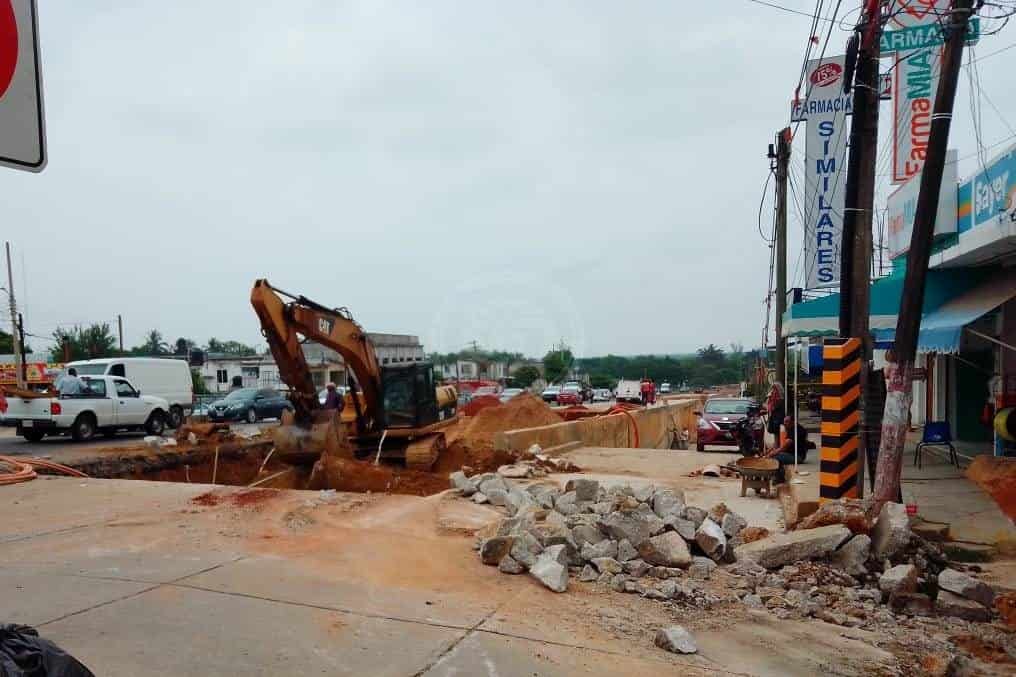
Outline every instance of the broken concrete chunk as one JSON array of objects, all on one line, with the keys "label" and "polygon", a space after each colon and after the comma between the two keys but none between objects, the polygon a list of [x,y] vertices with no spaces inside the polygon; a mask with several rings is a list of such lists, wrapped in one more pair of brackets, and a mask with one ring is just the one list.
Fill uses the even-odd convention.
[{"label": "broken concrete chunk", "polygon": [[548,588],[555,592],[566,592],[568,584],[568,570],[566,565],[561,562],[564,550],[564,546],[553,546],[544,550],[542,554],[538,556],[536,561],[529,571],[530,574]]},{"label": "broken concrete chunk", "polygon": [[527,508],[531,507],[535,508],[537,504],[528,492],[516,487],[511,490],[506,496],[506,507],[508,507],[510,514],[514,515],[521,512],[525,512]]},{"label": "broken concrete chunk", "polygon": [[487,496],[488,500],[492,505],[507,506],[508,502],[507,497],[507,492],[504,491],[498,488],[490,488],[482,492]]},{"label": "broken concrete chunk", "polygon": [[596,569],[602,573],[620,574],[623,570],[621,564],[614,559],[609,557],[599,557],[591,560],[591,564],[596,567]]},{"label": "broken concrete chunk", "polygon": [[477,492],[477,488],[473,482],[469,480],[463,471],[457,471],[449,475],[449,477],[451,488],[459,491],[464,496],[471,496]]},{"label": "broken concrete chunk", "polygon": [[696,529],[700,526],[702,522],[707,516],[707,512],[700,508],[693,506],[686,506],[682,511],[681,517],[692,522],[694,524]]},{"label": "broken concrete chunk", "polygon": [[581,556],[584,560],[591,560],[599,558],[616,558],[617,554],[617,542],[608,539],[604,539],[595,544],[589,543],[583,545],[580,552]]},{"label": "broken concrete chunk", "polygon": [[910,539],[909,519],[904,505],[899,503],[885,503],[871,531],[872,551],[876,558],[892,558],[906,547]]},{"label": "broken concrete chunk", "polygon": [[547,515],[545,521],[547,525],[555,528],[568,529],[566,517],[556,510],[550,510]]},{"label": "broken concrete chunk", "polygon": [[730,512],[729,508],[722,502],[713,506],[707,513],[707,517],[717,523],[718,525],[722,523],[723,517]]},{"label": "broken concrete chunk", "polygon": [[751,608],[763,608],[764,604],[762,600],[758,595],[754,594],[747,594],[741,599],[742,603]]},{"label": "broken concrete chunk", "polygon": [[970,576],[953,569],[946,568],[941,571],[938,577],[938,584],[939,588],[968,599],[973,600],[987,607],[991,607],[994,603],[995,593],[988,585]]},{"label": "broken concrete chunk", "polygon": [[579,575],[579,580],[583,582],[592,582],[597,580],[600,575],[592,565],[586,564]]},{"label": "broken concrete chunk", "polygon": [[666,579],[657,586],[657,590],[663,594],[666,598],[670,599],[674,597],[678,589],[678,583],[672,579]]},{"label": "broken concrete chunk", "polygon": [[480,551],[481,559],[484,564],[493,566],[498,565],[503,558],[508,555],[514,542],[514,536],[496,536],[483,542]]},{"label": "broken concrete chunk", "polygon": [[595,480],[577,478],[568,481],[565,486],[565,492],[574,492],[577,501],[584,501],[595,502],[597,498],[599,487],[599,482]]},{"label": "broken concrete chunk", "polygon": [[852,576],[861,576],[867,573],[866,563],[870,555],[871,543],[870,537],[864,534],[857,534],[830,556],[830,564]]},{"label": "broken concrete chunk", "polygon": [[600,542],[604,538],[600,531],[594,526],[588,525],[578,525],[572,529],[571,533],[576,545],[580,548],[586,544],[595,544]]},{"label": "broken concrete chunk", "polygon": [[628,580],[628,576],[624,574],[614,574],[610,584],[611,589],[617,592],[623,592],[625,584]]},{"label": "broken concrete chunk", "polygon": [[508,574],[523,574],[527,569],[519,562],[507,554],[501,561],[498,566],[499,571]]},{"label": "broken concrete chunk", "polygon": [[562,563],[566,565],[580,566],[584,563],[579,550],[574,541],[570,533],[566,531],[550,535],[543,540],[543,544],[545,549],[552,547],[559,546],[563,548],[564,556]]},{"label": "broken concrete chunk", "polygon": [[489,503],[489,500],[487,496],[481,492],[477,492],[473,494],[471,499],[474,503],[481,504]]},{"label": "broken concrete chunk", "polygon": [[536,559],[551,560],[560,563],[562,566],[567,567],[569,563],[566,550],[566,546],[562,544],[556,544],[545,547],[542,553]]},{"label": "broken concrete chunk", "polygon": [[579,508],[576,504],[577,498],[574,491],[570,491],[558,496],[555,500],[555,510],[566,516],[579,512]]},{"label": "broken concrete chunk", "polygon": [[655,645],[672,653],[689,654],[697,653],[697,646],[693,637],[687,630],[680,626],[673,626],[666,628],[662,628],[658,630],[655,638]]},{"label": "broken concrete chunk", "polygon": [[939,615],[955,617],[975,622],[986,622],[991,620],[991,613],[989,609],[976,601],[969,599],[940,588],[935,604],[935,610]]},{"label": "broken concrete chunk", "polygon": [[641,578],[645,576],[651,568],[649,564],[640,559],[634,559],[622,563],[622,567],[625,572],[635,578]]},{"label": "broken concrete chunk", "polygon": [[[610,586],[612,583],[615,574],[604,573],[600,574],[596,581],[598,584]],[[591,567],[592,569],[591,565],[586,565]]]},{"label": "broken concrete chunk", "polygon": [[654,565],[668,567],[687,567],[691,562],[691,555],[685,542],[676,532],[666,532],[660,535],[647,539],[638,546],[638,553],[644,561]]},{"label": "broken concrete chunk", "polygon": [[891,568],[883,573],[879,578],[879,589],[887,596],[903,593],[910,593],[916,590],[918,575],[917,568],[911,564],[902,564]]},{"label": "broken concrete chunk", "polygon": [[526,568],[531,567],[535,562],[536,557],[543,552],[544,548],[540,543],[532,534],[526,532],[517,536],[509,552],[509,556]]},{"label": "broken concrete chunk", "polygon": [[720,525],[724,533],[728,538],[732,538],[738,535],[747,525],[747,520],[736,513],[732,512],[727,512],[721,520]]},{"label": "broken concrete chunk", "polygon": [[710,518],[706,518],[701,524],[696,531],[695,536],[695,541],[706,555],[716,561],[722,559],[726,551],[726,537],[720,526]]},{"label": "broken concrete chunk", "polygon": [[708,580],[711,576],[712,572],[717,568],[717,564],[713,560],[706,557],[694,556],[692,562],[688,569],[688,573],[691,578],[702,580]]},{"label": "broken concrete chunk", "polygon": [[590,506],[591,512],[597,515],[605,515],[610,513],[613,509],[613,503],[606,501],[595,502]]},{"label": "broken concrete chunk", "polygon": [[599,528],[613,539],[618,540],[626,539],[636,548],[652,535],[653,526],[642,515],[634,512],[616,511],[600,518],[598,524]]},{"label": "broken concrete chunk", "polygon": [[534,523],[533,519],[531,515],[522,515],[502,520],[498,527],[496,535],[501,536],[517,535],[526,532],[533,527]]},{"label": "broken concrete chunk", "polygon": [[621,539],[617,544],[617,554],[616,556],[619,561],[624,562],[631,560],[637,557],[638,553],[634,546],[626,539]]},{"label": "broken concrete chunk", "polygon": [[655,491],[655,487],[647,484],[648,485],[641,485],[632,489],[632,496],[641,503],[649,502],[652,498]]},{"label": "broken concrete chunk", "polygon": [[773,569],[802,560],[815,559],[823,557],[834,551],[853,534],[847,527],[840,525],[830,525],[809,530],[777,534],[737,547],[734,553],[738,561],[745,560],[752,561],[769,569]]},{"label": "broken concrete chunk", "polygon": [[679,517],[674,517],[667,521],[667,527],[677,532],[683,538],[690,543],[695,541],[696,524],[691,520]]},{"label": "broken concrete chunk", "polygon": [[665,520],[671,516],[675,516],[681,511],[684,506],[684,494],[680,490],[660,489],[655,492],[652,499],[652,508],[656,515]]},{"label": "broken concrete chunk", "polygon": [[503,478],[497,475],[484,474],[486,475],[480,476],[485,478],[476,485],[479,491],[490,496],[490,492],[497,489],[507,495],[511,488]]}]

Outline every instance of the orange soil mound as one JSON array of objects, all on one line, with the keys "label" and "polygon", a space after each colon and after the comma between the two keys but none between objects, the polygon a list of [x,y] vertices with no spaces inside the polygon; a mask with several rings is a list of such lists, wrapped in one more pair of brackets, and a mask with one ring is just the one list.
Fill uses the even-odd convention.
[{"label": "orange soil mound", "polygon": [[978,455],[965,472],[967,478],[974,482],[990,494],[1005,514],[1011,519],[1016,519],[1016,459],[983,455]]},{"label": "orange soil mound", "polygon": [[452,429],[447,430],[448,447],[442,454],[434,468],[435,473],[443,474],[455,471],[465,466],[469,467],[475,472],[493,471],[501,465],[512,463],[516,460],[509,452],[496,452],[492,446],[495,433],[510,430],[542,426],[562,422],[561,417],[550,409],[541,399],[529,393],[522,393],[500,406],[484,408],[477,415],[459,423]]},{"label": "orange soil mound", "polygon": [[212,490],[192,498],[191,502],[197,505],[208,506],[216,506],[226,502],[237,507],[255,506],[279,496],[278,491],[271,489],[247,489],[242,491],[233,493],[219,493]]},{"label": "orange soil mound", "polygon": [[484,395],[472,399],[462,408],[462,413],[467,416],[474,416],[484,409],[491,407],[496,407],[501,406],[500,400],[497,396],[491,395]]}]

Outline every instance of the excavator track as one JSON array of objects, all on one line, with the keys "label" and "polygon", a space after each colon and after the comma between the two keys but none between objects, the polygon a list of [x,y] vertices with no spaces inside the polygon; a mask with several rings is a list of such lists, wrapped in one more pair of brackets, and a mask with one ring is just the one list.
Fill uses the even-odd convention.
[{"label": "excavator track", "polygon": [[439,432],[425,435],[415,439],[408,444],[405,450],[405,462],[407,469],[426,471],[430,471],[436,461],[446,448],[446,441],[444,433]]}]

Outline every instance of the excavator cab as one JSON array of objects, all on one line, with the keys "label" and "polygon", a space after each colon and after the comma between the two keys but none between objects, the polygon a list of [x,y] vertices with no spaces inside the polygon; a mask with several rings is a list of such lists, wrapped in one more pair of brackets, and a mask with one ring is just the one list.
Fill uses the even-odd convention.
[{"label": "excavator cab", "polygon": [[431,364],[424,362],[411,362],[406,364],[384,365],[381,370],[382,396],[382,428],[387,429],[419,428],[431,425],[440,420]]}]

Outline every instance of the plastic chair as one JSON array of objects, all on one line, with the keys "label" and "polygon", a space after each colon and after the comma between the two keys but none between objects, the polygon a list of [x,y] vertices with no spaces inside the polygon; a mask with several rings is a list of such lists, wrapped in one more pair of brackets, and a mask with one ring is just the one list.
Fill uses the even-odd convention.
[{"label": "plastic chair", "polygon": [[946,447],[949,451],[949,462],[959,468],[958,455],[952,443],[951,428],[947,421],[927,422],[923,430],[922,440],[917,444],[915,449],[914,464],[919,468],[923,467],[921,455],[924,447]]}]

